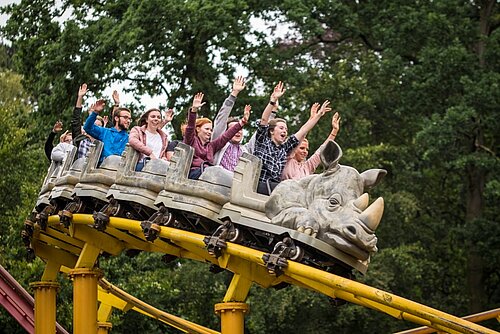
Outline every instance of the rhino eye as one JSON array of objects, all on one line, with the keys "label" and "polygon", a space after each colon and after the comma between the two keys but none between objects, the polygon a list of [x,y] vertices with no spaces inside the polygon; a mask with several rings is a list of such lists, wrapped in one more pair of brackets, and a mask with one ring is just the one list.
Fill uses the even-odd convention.
[{"label": "rhino eye", "polygon": [[341,202],[341,198],[340,194],[332,194],[334,195],[330,196],[328,200],[329,204],[329,209],[331,210],[335,210],[340,206]]},{"label": "rhino eye", "polygon": [[335,198],[330,198],[329,201],[330,205],[336,206],[334,205],[339,205],[339,201]]}]

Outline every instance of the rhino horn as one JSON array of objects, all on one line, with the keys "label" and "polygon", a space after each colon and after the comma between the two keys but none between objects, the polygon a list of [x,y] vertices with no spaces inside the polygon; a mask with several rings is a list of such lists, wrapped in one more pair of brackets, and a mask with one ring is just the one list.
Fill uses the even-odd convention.
[{"label": "rhino horn", "polygon": [[353,205],[357,208],[362,211],[366,209],[368,207],[369,199],[369,195],[366,193],[364,193],[353,202]]},{"label": "rhino horn", "polygon": [[382,197],[380,197],[375,201],[366,209],[362,212],[360,216],[360,220],[364,222],[365,225],[374,231],[378,226],[382,217],[384,209],[384,201]]}]

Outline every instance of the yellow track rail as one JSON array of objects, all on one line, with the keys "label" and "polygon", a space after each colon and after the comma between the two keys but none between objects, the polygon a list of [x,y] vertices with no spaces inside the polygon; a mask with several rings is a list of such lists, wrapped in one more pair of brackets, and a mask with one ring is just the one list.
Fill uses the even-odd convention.
[{"label": "yellow track rail", "polygon": [[[149,251],[160,252],[177,256],[215,264],[234,273],[238,284],[231,284],[224,300],[226,302],[233,300],[244,302],[251,284],[256,283],[264,287],[268,287],[284,282],[313,290],[330,297],[340,298],[349,302],[376,310],[397,318],[433,328],[439,331],[450,333],[498,333],[492,330],[460,318],[372,287],[292,261],[288,261],[288,267],[284,269],[284,274],[278,277],[269,274],[262,259],[263,252],[228,242],[223,255],[216,259],[209,255],[203,241],[205,236],[162,226],[159,234],[161,238],[169,239],[169,243],[163,241],[159,238],[153,242],[147,242],[143,237],[140,222],[122,218],[112,217],[105,233],[99,232],[86,225],[94,224],[91,215],[75,214],[69,231],[61,226],[58,216],[49,217],[49,227],[45,233],[37,228],[34,235],[34,246],[36,254],[48,261],[59,261],[60,265],[74,269],[73,263],[84,261],[79,257],[79,251],[88,245],[115,255],[127,248],[133,248]],[[135,300],[135,307],[156,318],[160,319],[157,312],[143,307],[142,302]],[[207,330],[207,333],[217,333],[196,324],[198,330]],[[128,303],[134,297],[122,295]],[[194,332],[205,333],[201,331]]]}]

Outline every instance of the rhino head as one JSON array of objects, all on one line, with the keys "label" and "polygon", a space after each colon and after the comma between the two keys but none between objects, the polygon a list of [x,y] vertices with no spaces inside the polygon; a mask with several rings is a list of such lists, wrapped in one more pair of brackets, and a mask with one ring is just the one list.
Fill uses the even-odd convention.
[{"label": "rhino head", "polygon": [[271,223],[294,229],[311,235],[363,261],[368,259],[371,254],[377,251],[375,231],[382,217],[384,205],[383,199],[379,198],[370,205],[367,190],[374,186],[386,175],[386,171],[381,169],[371,169],[361,173],[351,167],[338,164],[342,154],[342,150],[335,142],[331,141],[326,144],[321,153],[321,161],[327,168],[322,174],[314,175],[298,180],[288,180],[283,182],[274,190],[266,204],[266,214],[271,219]]}]

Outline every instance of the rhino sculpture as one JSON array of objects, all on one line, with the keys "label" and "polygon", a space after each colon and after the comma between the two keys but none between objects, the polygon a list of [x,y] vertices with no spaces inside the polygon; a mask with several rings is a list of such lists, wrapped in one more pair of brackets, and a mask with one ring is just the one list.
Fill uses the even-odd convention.
[{"label": "rhino sculpture", "polygon": [[368,260],[371,254],[377,251],[377,239],[375,232],[383,213],[384,203],[381,197],[368,206],[369,198],[366,191],[377,184],[387,173],[384,169],[371,169],[361,173],[351,167],[338,164],[342,154],[342,149],[333,141],[329,141],[321,152],[321,160],[327,169],[321,174],[314,174],[298,180],[286,180],[279,184],[272,193],[265,206],[266,215],[271,219],[271,223],[309,234],[362,261]]}]

